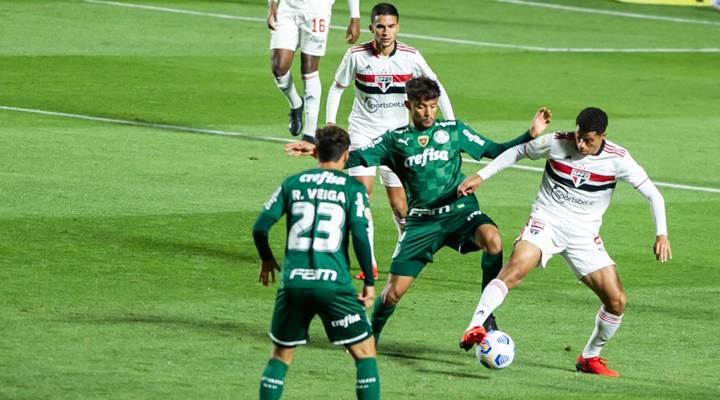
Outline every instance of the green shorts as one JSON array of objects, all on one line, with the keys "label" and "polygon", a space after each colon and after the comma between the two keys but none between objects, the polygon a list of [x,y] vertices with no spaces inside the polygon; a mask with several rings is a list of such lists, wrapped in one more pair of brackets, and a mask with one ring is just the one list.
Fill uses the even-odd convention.
[{"label": "green shorts", "polygon": [[352,292],[341,292],[324,289],[292,288],[280,288],[277,293],[269,336],[276,345],[283,347],[292,347],[307,343],[309,325],[315,315],[319,315],[323,323],[328,338],[334,345],[351,345],[365,340],[372,335],[372,330],[365,310],[358,300],[356,294]]},{"label": "green shorts", "polygon": [[451,206],[440,209],[431,210],[427,214],[417,213],[414,217],[411,210],[408,215],[405,230],[398,241],[390,268],[390,272],[395,275],[417,277],[426,264],[433,261],[433,255],[444,246],[450,247],[463,254],[479,250],[474,239],[474,233],[477,227],[484,224],[489,224],[497,226],[494,221],[480,210],[477,202],[458,202]]}]

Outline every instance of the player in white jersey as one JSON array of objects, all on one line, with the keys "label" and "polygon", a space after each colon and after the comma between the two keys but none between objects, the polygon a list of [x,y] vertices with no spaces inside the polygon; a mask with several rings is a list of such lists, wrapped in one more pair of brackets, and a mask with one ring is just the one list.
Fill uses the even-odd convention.
[{"label": "player in white jersey", "polygon": [[[304,132],[313,135],[316,129],[322,89],[318,70],[320,57],[325,54],[328,34],[330,27],[333,0],[268,0],[268,10],[267,25],[271,31],[270,49],[272,53],[271,68],[277,86],[287,99],[290,107],[289,131],[293,136]],[[346,41],[351,44],[355,43],[359,36],[359,0],[347,0],[351,18],[347,29]],[[304,97],[300,98],[295,88],[290,70],[296,49],[301,50],[301,70],[304,83]],[[303,111],[305,115],[305,122],[303,130]]]},{"label": "player in white jersey", "polygon": [[509,149],[472,177],[466,179],[458,188],[458,195],[472,194],[482,182],[523,158],[547,158],[541,185],[528,222],[517,241],[508,263],[482,293],[478,306],[461,343],[462,347],[467,348],[482,341],[485,335],[482,325],[486,317],[501,305],[509,289],[518,285],[531,269],[539,265],[543,267],[554,254],[561,254],[578,278],[598,296],[602,304],[596,316],[594,329],[585,347],[575,363],[578,371],[609,376],[620,376],[617,372],[608,368],[605,360],[599,357],[600,351],[617,330],[622,320],[626,299],[614,262],[607,253],[599,234],[602,217],[608,206],[617,181],[626,181],[649,200],[656,230],[656,238],[653,250],[658,261],[665,262],[672,258],[667,232],[664,199],[644,170],[630,155],[628,151],[606,139],[607,115],[600,109],[591,107],[583,110],[577,117],[577,132],[547,134],[525,144]]},{"label": "player in white jersey", "polygon": [[[326,123],[335,124],[337,113],[343,91],[353,83],[355,87],[355,96],[348,122],[352,151],[371,144],[373,140],[388,131],[409,124],[408,113],[405,107],[405,82],[415,77],[425,76],[439,83],[441,90],[439,105],[445,119],[452,120],[454,116],[450,100],[435,74],[417,49],[396,41],[396,36],[399,31],[399,13],[396,7],[388,3],[379,3],[372,8],[370,31],[375,35],[373,40],[351,48],[346,53],[335,74],[335,84],[331,87],[328,95],[326,113]],[[400,180],[387,166],[380,166],[381,183],[385,186],[396,225],[401,232],[407,210],[406,197]],[[349,174],[362,182],[371,196],[377,167],[359,167],[349,168]],[[370,229],[371,246],[373,250],[373,272],[377,274],[377,265],[374,254],[373,238],[374,234],[372,223]],[[356,277],[363,279],[362,272]]]}]

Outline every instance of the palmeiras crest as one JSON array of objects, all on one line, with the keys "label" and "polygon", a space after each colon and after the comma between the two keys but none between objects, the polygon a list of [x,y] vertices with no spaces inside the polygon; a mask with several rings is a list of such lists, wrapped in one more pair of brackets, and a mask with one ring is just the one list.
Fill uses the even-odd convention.
[{"label": "palmeiras crest", "polygon": [[424,147],[428,144],[429,140],[429,136],[425,135],[422,135],[417,138],[419,145],[423,147]]},{"label": "palmeiras crest", "polygon": [[375,78],[375,82],[384,94],[387,90],[393,82],[393,78],[392,75],[376,75]]},{"label": "palmeiras crest", "polygon": [[575,187],[578,187],[582,185],[590,179],[591,173],[586,171],[575,169],[573,169],[571,175],[572,180]]}]

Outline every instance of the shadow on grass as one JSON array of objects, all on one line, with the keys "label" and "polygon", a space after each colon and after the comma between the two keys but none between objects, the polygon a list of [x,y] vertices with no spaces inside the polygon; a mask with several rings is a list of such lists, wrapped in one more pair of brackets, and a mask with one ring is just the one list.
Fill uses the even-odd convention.
[{"label": "shadow on grass", "polygon": [[141,237],[122,237],[117,239],[122,243],[136,249],[140,249],[146,252],[156,251],[165,253],[175,256],[181,255],[186,256],[204,256],[222,260],[231,263],[255,263],[259,260],[254,252],[241,252],[239,248],[235,250],[224,248],[215,244],[191,242],[184,242],[159,238]]},{"label": "shadow on grass", "polygon": [[240,321],[218,320],[206,320],[186,318],[174,316],[150,315],[128,314],[127,315],[113,316],[71,315],[50,319],[51,322],[58,322],[76,324],[105,325],[145,325],[176,328],[207,332],[224,335],[238,335],[242,337],[251,337],[265,341],[268,340],[266,329],[260,329],[255,325],[245,323]]}]

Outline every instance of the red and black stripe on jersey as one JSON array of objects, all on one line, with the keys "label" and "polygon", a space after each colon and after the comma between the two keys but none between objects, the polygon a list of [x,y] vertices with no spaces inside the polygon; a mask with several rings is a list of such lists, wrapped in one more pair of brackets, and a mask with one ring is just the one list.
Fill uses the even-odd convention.
[{"label": "red and black stripe on jersey", "polygon": [[567,187],[590,192],[596,192],[615,188],[617,183],[615,176],[604,175],[588,172],[590,175],[585,183],[578,186],[575,185],[572,179],[562,176],[561,174],[570,176],[572,175],[573,167],[560,162],[556,160],[551,159],[546,162],[545,169],[545,173],[553,180]]},{"label": "red and black stripe on jersey", "polygon": [[[413,78],[411,74],[364,74],[356,73],[355,80],[355,85],[357,89],[365,93],[372,94],[405,94],[405,82]],[[380,86],[384,83],[379,80],[379,78],[389,80],[388,82],[383,82],[389,85],[384,89]]]}]

